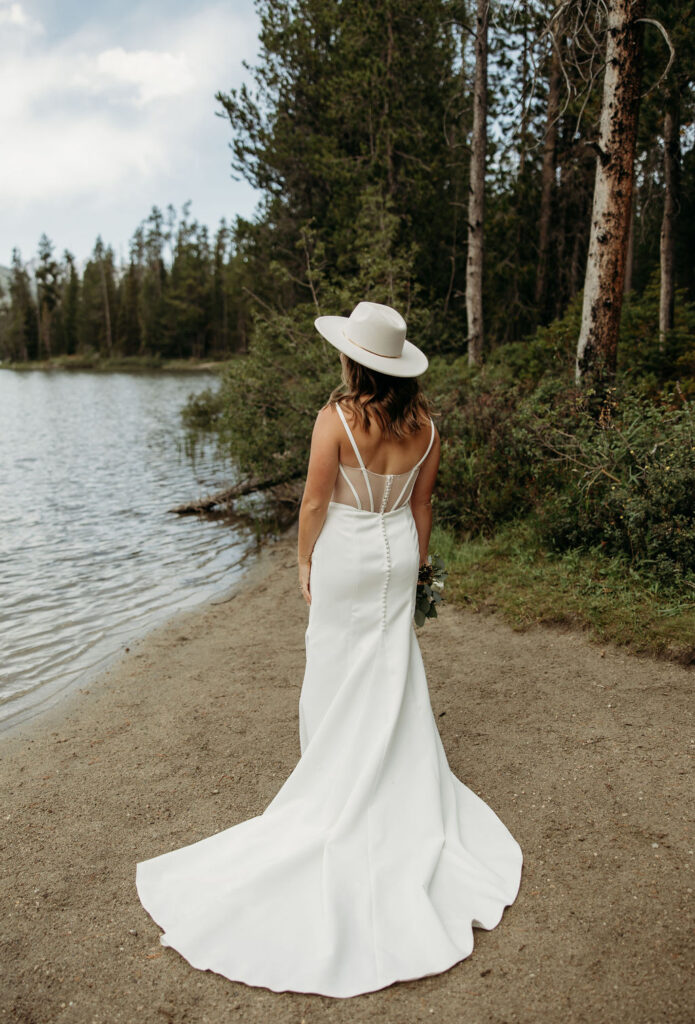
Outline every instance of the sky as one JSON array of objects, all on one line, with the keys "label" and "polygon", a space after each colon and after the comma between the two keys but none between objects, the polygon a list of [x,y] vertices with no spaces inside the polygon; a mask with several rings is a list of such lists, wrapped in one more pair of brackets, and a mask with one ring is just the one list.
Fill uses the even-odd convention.
[{"label": "sky", "polygon": [[246,182],[232,179],[231,124],[214,96],[251,78],[241,61],[256,64],[258,23],[252,0],[229,0],[217,3],[200,0],[93,0],[0,0],[0,265],[9,266],[14,246],[26,262],[36,257],[40,235],[46,232],[58,258],[68,248],[80,264],[91,254],[97,235],[113,247],[117,262],[128,261],[128,241],[155,204],[164,212],[171,203],[179,213],[186,200],[191,200],[189,216],[215,230],[223,216],[231,223],[237,214],[251,218],[260,197]]}]

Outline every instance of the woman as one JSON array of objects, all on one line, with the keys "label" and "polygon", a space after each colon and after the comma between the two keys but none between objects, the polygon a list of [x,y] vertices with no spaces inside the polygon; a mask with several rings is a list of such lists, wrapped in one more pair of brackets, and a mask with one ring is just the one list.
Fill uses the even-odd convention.
[{"label": "woman", "polygon": [[196,843],[137,864],[136,884],[142,904],[165,931],[159,941],[178,950],[193,966],[266,988],[348,997],[445,970],[473,951],[473,926],[493,929],[519,889],[522,861],[520,846],[492,810],[450,772],[431,708],[424,669],[413,624],[418,568],[426,559],[431,526],[431,496],[439,460],[439,438],[415,379],[428,367],[425,355],[407,340],[405,320],[388,306],[362,301],[348,317],[318,317],[316,327],[342,353],[343,383],[316,417],[299,525],[298,552],[300,586],[309,605],[305,672],[299,704],[301,758],[264,813]]}]

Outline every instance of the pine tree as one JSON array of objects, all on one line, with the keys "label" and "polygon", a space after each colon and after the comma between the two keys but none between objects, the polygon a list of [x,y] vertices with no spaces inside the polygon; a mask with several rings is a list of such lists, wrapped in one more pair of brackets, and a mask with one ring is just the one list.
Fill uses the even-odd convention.
[{"label": "pine tree", "polygon": [[65,249],[63,256],[63,262],[65,267],[59,305],[60,319],[60,350],[69,355],[73,354],[77,351],[78,343],[78,329],[80,294],[80,282],[73,254]]},{"label": "pine tree", "polygon": [[19,249],[15,247],[12,252],[9,292],[10,305],[4,319],[1,351],[4,358],[16,361],[24,362],[38,358],[39,339],[38,328],[38,312],[32,292],[29,273],[23,263]]},{"label": "pine tree", "polygon": [[39,338],[43,356],[49,359],[53,352],[53,322],[59,298],[60,282],[60,268],[57,262],[53,257],[53,244],[44,232],[40,238],[38,251],[39,263],[35,271],[39,324]]}]

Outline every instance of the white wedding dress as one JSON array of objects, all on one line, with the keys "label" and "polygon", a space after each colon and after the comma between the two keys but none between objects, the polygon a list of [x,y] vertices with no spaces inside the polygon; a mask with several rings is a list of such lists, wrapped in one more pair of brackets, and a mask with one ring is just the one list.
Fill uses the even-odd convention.
[{"label": "white wedding dress", "polygon": [[422,458],[410,473],[386,476],[367,471],[341,409],[337,407],[360,466],[341,466],[334,493],[312,556],[305,673],[299,704],[300,761],[264,812],[202,840],[137,864],[136,887],[143,906],[164,931],[159,942],[176,950],[194,967],[267,989],[349,997],[446,970],[473,952],[473,925],[492,930],[519,892],[522,864],[521,847],[490,807],[451,773],[432,712],[425,673],[413,621],[419,558],[418,538],[409,500]]}]

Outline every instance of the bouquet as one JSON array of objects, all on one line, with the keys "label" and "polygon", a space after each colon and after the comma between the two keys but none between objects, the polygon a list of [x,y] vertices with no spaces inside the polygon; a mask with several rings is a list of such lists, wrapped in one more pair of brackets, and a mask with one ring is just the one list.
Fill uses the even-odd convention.
[{"label": "bouquet", "polygon": [[427,618],[437,617],[436,607],[442,600],[441,593],[447,574],[443,561],[439,556],[434,555],[431,561],[420,567],[416,591],[416,601],[414,619],[417,626],[422,626]]}]

